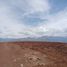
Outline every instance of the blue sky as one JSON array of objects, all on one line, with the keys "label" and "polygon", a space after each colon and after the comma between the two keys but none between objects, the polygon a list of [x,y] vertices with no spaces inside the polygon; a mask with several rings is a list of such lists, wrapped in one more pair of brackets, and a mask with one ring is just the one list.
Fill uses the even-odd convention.
[{"label": "blue sky", "polygon": [[34,37],[49,36],[67,37],[67,0],[0,0],[0,38],[19,38]]}]

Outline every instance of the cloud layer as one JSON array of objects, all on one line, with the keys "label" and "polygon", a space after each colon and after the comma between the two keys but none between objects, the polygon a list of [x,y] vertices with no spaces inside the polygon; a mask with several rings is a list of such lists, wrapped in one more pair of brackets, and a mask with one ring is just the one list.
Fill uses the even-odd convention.
[{"label": "cloud layer", "polygon": [[52,14],[50,13],[52,9],[52,4],[48,1],[50,0],[0,0],[0,38],[21,38],[30,37],[34,37],[49,36],[67,36],[67,18],[66,20],[67,16],[67,7],[64,8],[64,10],[59,11],[56,13]]}]

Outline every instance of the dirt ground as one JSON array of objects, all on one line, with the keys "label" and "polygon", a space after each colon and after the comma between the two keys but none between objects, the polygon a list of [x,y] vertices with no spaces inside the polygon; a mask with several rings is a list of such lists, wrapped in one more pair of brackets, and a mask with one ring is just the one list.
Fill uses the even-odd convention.
[{"label": "dirt ground", "polygon": [[67,44],[65,43],[59,43],[45,42],[9,42],[5,43],[0,43],[0,67],[67,67]]}]

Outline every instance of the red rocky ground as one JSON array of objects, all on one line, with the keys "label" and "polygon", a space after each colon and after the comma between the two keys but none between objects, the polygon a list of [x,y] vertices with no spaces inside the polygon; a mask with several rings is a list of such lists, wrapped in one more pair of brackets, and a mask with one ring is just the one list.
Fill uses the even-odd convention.
[{"label": "red rocky ground", "polygon": [[67,67],[67,44],[65,43],[60,43],[46,42],[9,42],[5,43],[0,43],[0,67]]}]

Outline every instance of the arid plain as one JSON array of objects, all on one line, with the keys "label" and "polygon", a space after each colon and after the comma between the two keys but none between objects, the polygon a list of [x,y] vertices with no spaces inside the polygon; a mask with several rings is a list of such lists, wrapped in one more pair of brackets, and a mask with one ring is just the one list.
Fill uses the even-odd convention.
[{"label": "arid plain", "polygon": [[67,43],[52,42],[5,42],[3,43],[4,42],[0,43],[0,67],[67,67]]}]

